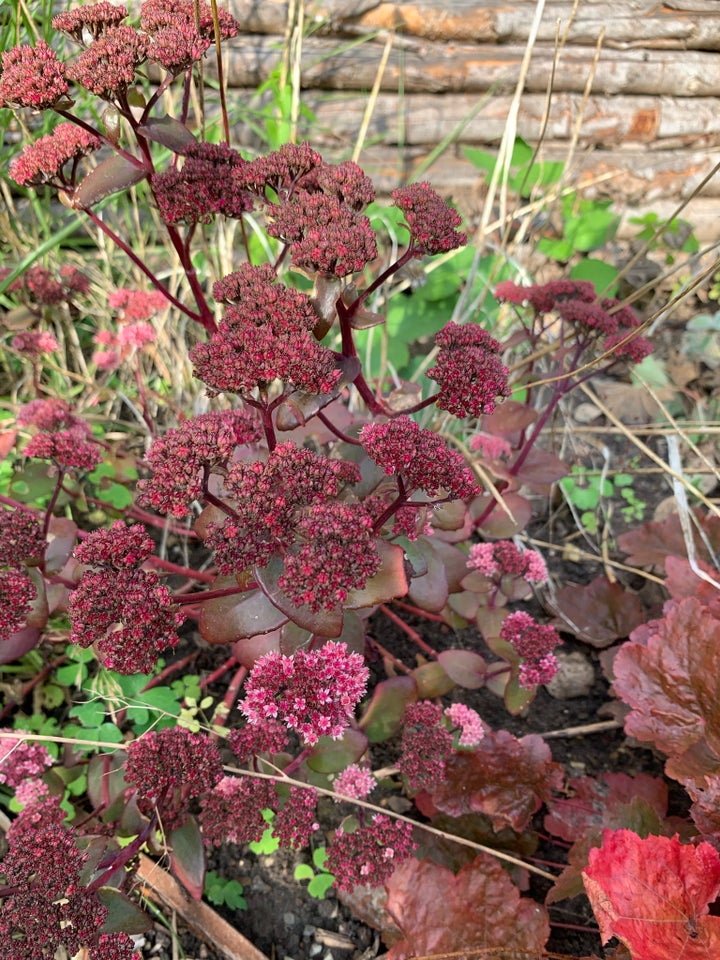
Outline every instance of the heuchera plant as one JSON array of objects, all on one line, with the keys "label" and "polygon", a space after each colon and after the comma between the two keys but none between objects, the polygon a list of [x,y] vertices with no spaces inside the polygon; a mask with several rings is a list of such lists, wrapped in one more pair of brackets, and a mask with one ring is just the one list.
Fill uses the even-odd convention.
[{"label": "heuchera plant", "polygon": [[[549,935],[545,909],[522,897],[498,865],[482,854],[456,874],[438,861],[413,859],[421,831],[372,805],[372,745],[396,738],[398,781],[426,817],[484,816],[490,832],[522,831],[564,781],[542,738],[493,731],[458,698],[461,690],[488,686],[518,713],[556,670],[557,631],[515,606],[548,578],[542,557],[512,542],[532,515],[531,495],[544,494],[567,469],[539,440],[569,391],[597,370],[642,359],[650,349],[632,309],[598,296],[590,283],[563,281],[532,288],[500,283],[497,298],[514,306],[522,331],[503,346],[477,323],[449,323],[436,335],[434,360],[422,385],[367,381],[355,334],[383,321],[373,309],[377,292],[411,262],[465,245],[460,216],[424,182],[396,189],[391,197],[404,219],[407,243],[390,262],[384,258],[366,210],[375,197],[372,182],[355,163],[329,164],[306,143],[247,160],[227,143],[200,142],[188,127],[192,70],[217,36],[228,40],[240,29],[232,17],[190,0],[145,0],[134,24],[121,4],[93,3],[54,17],[53,26],[78,48],[66,61],[43,41],[3,53],[0,107],[54,113],[60,121],[51,134],[27,145],[8,171],[19,186],[48,187],[110,239],[148,280],[148,290],[119,289],[107,303],[120,320],[117,334],[97,334],[93,361],[100,372],[134,366],[148,443],[134,497],[110,526],[94,529],[84,508],[88,477],[115,456],[66,401],[46,395],[41,357],[57,348],[43,324],[44,308],[60,302],[79,312],[89,281],[78,271],[32,269],[4,284],[32,309],[34,327],[11,341],[11,348],[32,365],[32,389],[0,447],[5,457],[15,446],[25,465],[40,464],[52,487],[42,510],[4,496],[0,513],[0,662],[9,664],[65,629],[71,643],[92,648],[102,666],[123,674],[152,673],[161,655],[190,640],[194,623],[206,643],[231,646],[233,678],[211,734],[171,725],[146,733],[118,750],[64,758],[87,769],[87,805],[63,797],[62,764],[16,729],[0,735],[0,780],[23,806],[7,834],[8,852],[0,866],[0,959],[51,957],[59,947],[102,960],[129,959],[145,920],[129,894],[139,849],[169,852],[171,868],[194,897],[203,892],[204,846],[260,840],[273,810],[272,831],[285,846],[304,847],[318,829],[316,807],[319,791],[354,805],[328,842],[327,866],[341,891],[388,882],[388,909],[404,939],[393,947],[394,958],[488,944],[537,955]],[[195,374],[223,404],[161,432],[146,401],[139,357],[155,335],[149,320],[161,308],[195,322],[199,341],[189,351]],[[98,209],[101,200],[130,188],[158,213],[187,283],[176,295]],[[193,245],[219,216],[240,220],[246,242],[234,271],[207,287],[193,266]],[[401,614],[420,614],[456,627],[477,624],[493,659],[466,649],[433,650]],[[369,638],[368,617],[380,611],[400,625],[425,660],[412,669]],[[616,661],[618,691],[625,698],[629,659],[651,661],[660,628],[649,627]],[[657,740],[687,777],[698,740],[719,753],[708,724],[694,738]],[[193,548],[190,567],[158,556],[151,532],[160,527]],[[274,260],[253,263],[244,227],[249,214],[264,223]],[[717,620],[686,599],[666,615],[695,619],[710,644]],[[454,419],[469,420],[470,462],[439,431]],[[103,101],[98,125],[75,112],[74,91],[81,87]],[[176,81],[183,89],[179,117],[161,114],[162,94]],[[511,399],[504,353],[512,349],[523,399]],[[382,658],[388,674],[367,693],[369,666]],[[622,907],[602,930],[624,936]],[[457,918],[457,939],[437,939],[451,914]],[[487,905],[469,925],[468,897]],[[585,875],[603,882],[596,857]],[[151,89],[143,74],[149,66],[159,82]]]}]

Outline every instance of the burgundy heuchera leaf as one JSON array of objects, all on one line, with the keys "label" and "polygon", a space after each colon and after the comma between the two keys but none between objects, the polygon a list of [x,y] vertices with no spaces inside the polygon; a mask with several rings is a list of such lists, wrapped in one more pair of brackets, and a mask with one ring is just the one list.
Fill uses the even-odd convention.
[{"label": "burgundy heuchera leaf", "polygon": [[396,870],[386,885],[388,893],[386,909],[405,937],[387,953],[388,960],[404,960],[466,950],[481,953],[485,949],[495,960],[540,960],[549,935],[549,924],[545,908],[526,898],[521,898],[519,892],[498,862],[489,856],[482,854],[456,874],[428,858],[421,861],[410,858]]},{"label": "burgundy heuchera leaf", "polygon": [[598,648],[607,646],[616,640],[630,635],[631,631],[645,620],[645,610],[639,599],[616,582],[612,583],[604,576],[599,576],[586,586],[571,584],[558,590],[555,599],[555,608],[563,620],[562,630],[569,629],[577,637]]},{"label": "burgundy heuchera leaf", "polygon": [[716,960],[720,955],[720,918],[709,915],[709,904],[716,899],[720,890],[720,855],[709,843],[703,842],[695,846],[680,844],[677,836],[672,838],[653,836],[642,839],[630,830],[605,831],[602,847],[591,850],[589,865],[583,874],[586,891],[598,921],[603,943],[616,935],[630,950],[634,960]]},{"label": "burgundy heuchera leaf", "polygon": [[522,831],[543,802],[549,800],[553,789],[560,789],[562,782],[562,767],[552,760],[550,749],[542,738],[536,735],[529,735],[519,740],[506,731],[489,732],[473,751],[456,754],[447,762],[445,778],[441,786],[431,794],[432,801],[437,809],[456,817],[469,813],[483,813],[491,819],[494,829],[498,830],[509,825],[518,832]]},{"label": "burgundy heuchera leaf", "polygon": [[707,607],[694,598],[666,603],[664,617],[634,631],[629,642],[622,646],[614,661],[614,688],[619,697],[632,708],[625,721],[625,732],[643,741],[649,741],[670,757],[665,772],[677,779],[697,778],[720,770],[720,701],[717,695],[717,679],[720,674],[720,621],[711,615]]}]

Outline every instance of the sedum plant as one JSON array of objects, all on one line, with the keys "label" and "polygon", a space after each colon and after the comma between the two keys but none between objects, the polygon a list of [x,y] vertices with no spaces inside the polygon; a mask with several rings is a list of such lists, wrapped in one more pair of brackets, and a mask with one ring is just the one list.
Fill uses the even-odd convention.
[{"label": "sedum plant", "polygon": [[[160,656],[196,639],[230,650],[228,692],[206,728],[167,724],[138,736],[117,716],[126,741],[58,758],[23,732],[22,716],[0,735],[0,783],[15,795],[17,810],[0,870],[0,959],[23,960],[83,951],[94,960],[129,960],[146,921],[133,896],[133,865],[141,848],[169,854],[171,868],[193,897],[203,895],[206,846],[259,842],[268,828],[285,847],[304,847],[318,830],[317,802],[324,793],[351,809],[328,840],[326,866],[340,892],[387,882],[388,906],[405,938],[391,955],[416,953],[447,920],[431,912],[411,937],[418,902],[452,904],[463,946],[490,942],[482,926],[461,916],[468,896],[504,905],[490,945],[536,955],[548,939],[547,913],[522,895],[485,852],[455,875],[448,865],[413,858],[422,831],[368,801],[378,782],[372,765],[374,745],[392,740],[398,756],[393,781],[427,818],[481,817],[495,848],[506,830],[521,835],[564,780],[542,738],[492,730],[462,699],[462,691],[489,687],[517,714],[557,671],[558,631],[519,607],[548,576],[542,557],[512,541],[532,516],[532,500],[567,471],[540,438],[572,389],[597,370],[642,359],[650,349],[634,312],[580,280],[525,287],[503,282],[495,296],[517,308],[516,333],[503,345],[478,322],[448,323],[434,336],[434,359],[420,383],[375,381],[366,374],[357,334],[382,323],[376,296],[414,262],[454,251],[467,242],[459,215],[424,182],[393,191],[407,242],[388,258],[368,218],[374,185],[355,163],[328,164],[309,144],[291,144],[249,160],[227,143],[205,143],[192,132],[189,108],[193,68],[217,38],[228,39],[240,29],[231,16],[190,0],[144,0],[136,23],[121,4],[92,3],[55,16],[52,26],[76,46],[67,60],[44,40],[3,53],[0,107],[55,114],[54,132],[26,145],[8,172],[19,186],[50,190],[107,236],[147,280],[147,289],[119,288],[107,302],[119,314],[117,334],[95,337],[97,371],[133,370],[148,446],[131,467],[118,468],[116,453],[65,398],[51,395],[43,379],[44,358],[57,347],[45,322],[52,307],[79,314],[89,285],[81,272],[40,267],[4,273],[4,287],[30,310],[32,327],[9,342],[14,361],[30,364],[29,390],[0,449],[16,468],[0,501],[0,664],[26,657],[57,637],[93,652],[103,667],[123,675],[154,673]],[[156,336],[150,319],[162,308],[195,324],[189,359],[213,406],[162,430],[148,396],[142,357]],[[185,277],[176,292],[100,209],[107,197],[132,189],[157,216]],[[193,251],[219,217],[238,220],[242,239],[234,270],[210,285],[196,270]],[[481,629],[485,650],[432,649],[407,620],[410,615]],[[397,621],[422,655],[412,668],[371,640],[368,619],[382,613]],[[62,769],[83,766],[88,790],[81,798],[69,796]],[[82,88],[102,102],[93,121],[76,111],[75,92]],[[181,90],[179,117],[162,113],[162,94],[176,83]],[[250,217],[266,231],[261,257],[249,239]],[[171,559],[157,547],[161,528],[179,545]],[[25,474],[41,481],[23,501],[17,481]],[[88,503],[115,515],[103,526]],[[509,357],[520,374],[509,384]]]}]

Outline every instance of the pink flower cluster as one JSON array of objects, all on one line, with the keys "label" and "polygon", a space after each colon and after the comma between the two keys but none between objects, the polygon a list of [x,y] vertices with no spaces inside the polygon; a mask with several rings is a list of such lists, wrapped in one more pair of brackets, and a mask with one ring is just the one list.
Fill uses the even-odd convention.
[{"label": "pink flower cluster", "polygon": [[31,357],[37,357],[43,353],[51,353],[58,349],[59,345],[54,335],[46,331],[29,331],[16,335],[11,341],[11,347],[18,352],[23,353]]},{"label": "pink flower cluster", "polygon": [[519,667],[519,684],[529,690],[535,686],[549,682],[558,670],[558,662],[552,651],[562,642],[557,632],[552,626],[539,624],[528,614],[522,611],[517,611],[508,615],[503,622],[500,633],[501,638],[512,645],[523,661]]},{"label": "pink flower cluster", "polygon": [[176,726],[149,732],[128,744],[124,775],[127,781],[136,788],[139,810],[150,817],[156,810],[165,830],[170,830],[182,825],[185,820],[191,800],[202,796],[218,784],[223,777],[222,762],[217,746],[207,735],[190,731],[183,727]]},{"label": "pink flower cluster", "polygon": [[70,599],[71,641],[85,648],[95,644],[105,666],[123,673],[150,672],[161,651],[178,643],[177,628],[185,618],[177,609],[167,588],[159,584],[157,574],[139,568],[152,552],[153,544],[139,524],[128,528],[118,520],[110,530],[95,531],[75,550],[75,558],[81,563],[98,568],[86,570]]},{"label": "pink flower cluster", "polygon": [[377,781],[367,767],[361,767],[356,764],[351,764],[339,773],[333,781],[333,788],[338,797],[353,799],[365,800],[377,785]]},{"label": "pink flower cluster", "polygon": [[97,96],[110,101],[125,96],[127,89],[134,82],[137,68],[146,60],[148,49],[148,43],[146,38],[134,28],[124,25],[118,25],[108,30],[81,53],[66,69],[67,78],[84,87]]},{"label": "pink flower cluster", "polygon": [[1,865],[5,889],[0,905],[0,954],[4,960],[38,960],[56,955],[62,947],[67,956],[78,956],[87,951],[100,960],[130,960],[133,955],[127,948],[128,937],[124,934],[100,934],[100,928],[109,913],[96,894],[83,885],[81,873],[85,860],[75,843],[73,833],[63,822],[65,815],[58,796],[42,796],[22,810],[7,831],[8,852]]},{"label": "pink flower cluster", "polygon": [[518,304],[529,303],[537,316],[555,310],[564,322],[578,331],[578,337],[597,338],[604,336],[601,347],[604,352],[613,350],[614,359],[626,359],[637,364],[652,352],[652,343],[642,336],[634,335],[625,343],[620,343],[640,325],[641,320],[630,307],[621,305],[616,298],[606,298],[598,301],[594,286],[586,281],[559,280],[542,285],[521,286],[507,280],[496,286],[495,295],[499,301]]},{"label": "pink flower cluster", "polygon": [[470,548],[468,567],[477,570],[485,576],[498,579],[506,576],[522,578],[530,583],[543,583],[547,581],[547,568],[541,555],[535,550],[520,550],[511,541],[501,540],[496,542],[475,544]]},{"label": "pink flower cluster", "polygon": [[388,474],[397,474],[402,480],[406,494],[420,488],[430,496],[441,496],[453,499],[468,499],[481,491],[461,455],[450,449],[440,436],[429,430],[423,429],[408,416],[401,416],[384,423],[370,423],[361,429],[359,439],[369,456]]},{"label": "pink flower cluster", "polygon": [[383,814],[375,814],[369,823],[359,827],[352,833],[339,830],[328,850],[327,869],[335,875],[335,884],[339,890],[350,892],[357,886],[366,885],[378,886],[389,878],[397,867],[411,856],[417,845],[412,838],[412,824],[394,820]]},{"label": "pink flower cluster", "polygon": [[60,471],[74,470],[89,471],[102,461],[102,455],[97,445],[89,439],[91,432],[89,427],[83,420],[72,413],[66,401],[49,399],[33,401],[21,408],[17,419],[20,426],[37,426],[40,431],[32,437],[23,451],[23,456],[51,460]]},{"label": "pink flower cluster", "polygon": [[227,391],[248,395],[257,389],[265,390],[274,380],[280,380],[300,390],[315,394],[329,394],[335,387],[340,376],[332,351],[320,345],[311,334],[318,319],[307,296],[275,282],[275,276],[270,265],[257,267],[245,265],[215,286],[216,296],[231,301],[218,330],[207,343],[195,345],[190,355],[195,365],[195,374],[216,392]]},{"label": "pink flower cluster", "polygon": [[118,312],[118,321],[126,323],[149,320],[157,313],[168,307],[168,300],[161,291],[154,289],[149,291],[140,289],[120,287],[108,295],[108,306],[113,310]]},{"label": "pink flower cluster", "polygon": [[395,205],[404,213],[411,239],[411,247],[419,257],[425,254],[432,255],[450,251],[466,244],[468,236],[456,229],[462,225],[462,220],[458,213],[444,201],[426,181],[393,190],[392,195]]},{"label": "pink flower cluster", "polygon": [[200,819],[205,845],[220,846],[227,842],[241,844],[259,841],[268,826],[262,814],[263,809],[274,809],[278,803],[274,781],[246,776],[225,776],[202,797]]},{"label": "pink flower cluster", "polygon": [[269,718],[260,725],[246,725],[242,728],[230,731],[227,740],[228,745],[236,756],[239,762],[243,763],[262,754],[276,754],[285,750],[288,744],[288,734],[284,726],[275,720]]},{"label": "pink flower cluster", "polygon": [[2,54],[2,72],[0,76],[0,107],[29,107],[39,111],[50,108],[68,92],[64,65],[58,60],[56,55],[44,40],[39,40],[35,47],[25,46],[14,47]]},{"label": "pink flower cluster", "polygon": [[470,440],[469,445],[470,450],[479,451],[483,457],[490,459],[501,459],[509,457],[512,452],[512,448],[509,442],[503,437],[492,434],[482,433],[475,434]]},{"label": "pink flower cluster", "polygon": [[[76,293],[87,293],[90,286],[87,276],[71,265],[61,267],[59,280],[46,268],[39,266],[31,267],[9,285],[8,290],[15,293],[19,293],[24,301],[44,305],[54,305],[64,302],[70,302]],[[2,268],[0,272],[0,280],[4,278],[11,272],[9,268]]]},{"label": "pink flower cluster", "polygon": [[171,169],[152,178],[152,189],[161,216],[168,224],[182,223],[186,224],[209,223],[218,213],[231,218],[239,218],[253,207],[252,195],[245,189],[237,175],[247,163],[238,152],[225,144],[198,143],[188,148],[185,161],[181,169]]},{"label": "pink flower cluster", "polygon": [[[71,122],[64,122],[57,125],[52,133],[42,137],[25,147],[21,154],[11,163],[8,174],[19,185],[39,185],[51,183],[57,187],[70,189],[74,186],[79,159],[100,148],[101,142],[99,138]],[[73,160],[69,173],[65,173],[65,166]]]},{"label": "pink flower cluster", "polygon": [[444,782],[446,764],[453,754],[454,738],[442,722],[442,708],[437,704],[430,701],[420,701],[405,707],[400,756],[397,762],[397,767],[406,779],[410,791],[430,790]]},{"label": "pink flower cluster", "polygon": [[368,218],[335,197],[321,192],[313,193],[300,190],[279,206],[271,207],[268,234],[291,245],[291,258],[293,265],[311,274],[316,273],[339,277],[358,272],[377,258],[377,246],[375,234]]},{"label": "pink flower cluster", "polygon": [[509,396],[508,370],[499,357],[501,344],[477,324],[457,324],[451,321],[435,336],[435,343],[440,348],[435,365],[427,371],[427,377],[439,383],[440,391],[436,399],[437,406],[459,417],[476,417],[494,412],[496,398]]},{"label": "pink flower cluster", "polygon": [[[42,561],[46,543],[41,525],[32,513],[20,508],[13,510],[0,509],[0,569],[0,583],[0,641],[7,638],[23,627],[37,594],[37,589],[27,571],[27,565],[35,566]],[[0,766],[2,762],[3,744],[0,740]]]},{"label": "pink flower cluster", "polygon": [[328,642],[317,651],[298,650],[293,658],[272,652],[257,660],[246,683],[246,696],[240,706],[243,713],[251,724],[261,724],[268,718],[278,719],[290,730],[298,733],[305,744],[313,746],[322,735],[338,739],[347,726],[357,704],[364,693],[369,673],[360,655],[348,652],[345,644]]},{"label": "pink flower cluster", "polygon": [[95,41],[102,36],[109,30],[119,25],[127,17],[128,11],[124,5],[112,3],[107,0],[101,0],[101,2],[85,5],[70,11],[65,11],[52,18],[52,26],[56,30],[64,33],[76,42],[86,46],[88,37]]},{"label": "pink flower cluster", "polygon": [[243,411],[223,411],[203,414],[186,421],[179,428],[170,430],[163,436],[154,441],[146,457],[153,472],[152,477],[138,482],[139,502],[151,506],[160,512],[181,518],[188,514],[192,502],[202,498],[206,481],[212,468],[227,463],[238,445],[257,442],[262,435],[254,416]]},{"label": "pink flower cluster", "polygon": [[372,528],[372,519],[361,505],[335,502],[313,504],[303,511],[295,528],[299,540],[284,556],[285,570],[277,582],[295,604],[308,605],[314,613],[322,609],[332,609],[346,601],[349,590],[362,588],[378,570],[381,560],[376,548]]},{"label": "pink flower cluster", "polygon": [[26,572],[17,567],[13,567],[7,570],[0,571],[0,615],[3,625],[3,633],[0,633],[0,640],[6,639],[25,625],[26,618],[32,609],[32,603],[37,595],[36,587]]},{"label": "pink flower cluster", "polygon": [[306,143],[300,144],[285,144],[278,149],[251,161],[243,170],[243,184],[264,200],[266,188],[270,188],[278,199],[284,200],[289,197],[299,182],[309,173],[319,167],[323,162],[321,156]]},{"label": "pink flower cluster", "polygon": [[[21,738],[2,737],[0,741],[0,782],[13,789],[19,787],[22,782],[30,778],[37,778],[49,767],[54,763],[46,748],[42,744],[30,742]],[[12,731],[2,728],[0,732],[5,733],[21,733],[24,731]]]},{"label": "pink flower cluster", "polygon": [[265,566],[274,554],[288,551],[295,541],[295,528],[305,507],[334,500],[346,484],[356,483],[359,478],[358,467],[350,462],[323,457],[306,448],[287,442],[279,445],[271,452],[266,462],[236,462],[231,465],[224,480],[224,487],[233,501],[232,512],[222,524],[211,524],[206,541],[216,552],[216,564],[221,575],[233,575],[253,565]]},{"label": "pink flower cluster", "polygon": [[316,820],[318,796],[316,790],[291,786],[283,803],[276,811],[273,823],[273,835],[277,837],[282,847],[299,849],[309,844],[313,833],[319,829],[319,825]]},{"label": "pink flower cluster", "polygon": [[460,735],[458,741],[458,747],[469,747],[477,745],[485,736],[485,730],[481,719],[477,712],[461,703],[455,703],[445,709],[444,714],[455,728],[460,729]]}]

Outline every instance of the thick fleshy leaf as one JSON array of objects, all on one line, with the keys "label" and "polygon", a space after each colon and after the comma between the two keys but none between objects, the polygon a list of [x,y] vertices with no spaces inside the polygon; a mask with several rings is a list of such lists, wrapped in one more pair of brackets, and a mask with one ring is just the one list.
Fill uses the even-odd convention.
[{"label": "thick fleshy leaf", "polygon": [[194,817],[190,816],[182,827],[172,831],[169,836],[170,852],[170,871],[196,901],[201,899],[204,887],[206,864],[205,849],[199,827]]},{"label": "thick fleshy leaf", "polygon": [[278,587],[278,580],[284,571],[283,559],[276,555],[270,561],[267,566],[254,568],[254,576],[264,593],[278,609],[297,625],[321,637],[336,638],[341,635],[343,623],[343,608],[339,606],[330,610],[322,609],[316,612],[311,610],[309,605],[297,605]]},{"label": "thick fleshy leaf", "polygon": [[432,612],[437,612],[443,609],[448,599],[449,592],[448,583],[445,567],[440,555],[436,553],[431,542],[425,539],[418,539],[417,546],[426,563],[426,571],[423,575],[411,578],[409,586],[408,597],[416,605],[422,609]]},{"label": "thick fleshy leaf", "polygon": [[35,627],[25,627],[20,630],[5,638],[0,635],[0,665],[10,663],[19,658],[34,648],[40,639],[41,631]]},{"label": "thick fleshy leaf", "polygon": [[361,718],[358,725],[371,743],[381,742],[395,735],[401,727],[403,714],[407,705],[418,700],[417,686],[410,676],[396,676],[382,681],[375,687],[372,697]]},{"label": "thick fleshy leaf", "polygon": [[46,582],[43,576],[37,568],[33,567],[29,567],[24,569],[36,589],[36,596],[31,602],[31,608],[26,617],[26,625],[31,628],[43,629],[47,623],[49,614],[48,602],[46,592]]},{"label": "thick fleshy leaf", "polygon": [[180,121],[167,115],[163,117],[150,118],[143,124],[137,127],[136,133],[151,141],[159,143],[178,154],[185,154],[188,148],[198,142],[187,126]]},{"label": "thick fleshy leaf", "polygon": [[678,779],[698,779],[705,773],[712,774],[720,772],[720,701],[717,694],[717,679],[720,674],[720,621],[711,615],[703,604],[693,598],[667,602],[664,617],[635,630],[630,641],[620,648],[614,660],[614,688],[618,696],[632,708],[625,720],[626,733],[641,740],[651,742],[668,756],[667,773]]},{"label": "thick fleshy leaf", "polygon": [[280,653],[281,631],[277,630],[269,633],[236,641],[232,646],[232,653],[241,665],[251,670],[258,658],[270,652]]},{"label": "thick fleshy leaf", "polygon": [[404,554],[402,547],[382,540],[375,540],[376,550],[381,558],[381,565],[376,574],[368,580],[362,589],[349,591],[345,606],[351,610],[374,606],[406,595],[408,591],[408,583],[405,571]]},{"label": "thick fleshy leaf", "polygon": [[500,960],[539,960],[550,933],[548,915],[544,908],[529,898],[523,898],[499,862],[488,855],[482,854],[456,874],[430,859],[420,861],[410,858],[397,869],[386,884],[388,894],[386,909],[393,921],[402,931],[403,939],[392,947],[387,955],[388,960],[408,960],[415,957],[462,956],[464,951],[473,956],[489,955]]},{"label": "thick fleshy leaf", "polygon": [[[506,539],[511,538],[524,530],[530,520],[532,513],[532,508],[528,499],[515,492],[503,493],[503,500],[510,513],[510,515],[496,503],[489,515],[484,519],[477,531],[491,539]],[[492,501],[489,496],[483,496],[475,499],[471,505],[471,516],[478,519]]]},{"label": "thick fleshy leaf", "polygon": [[560,789],[563,781],[562,766],[552,761],[551,749],[539,735],[529,735],[519,740],[505,730],[488,732],[472,752],[457,753],[447,762],[445,779],[441,785],[430,793],[436,808],[453,816],[460,816],[467,813],[483,813],[491,819],[496,830],[508,826],[521,832],[543,803],[550,799],[553,789]]},{"label": "thick fleshy leaf", "polygon": [[109,195],[125,190],[146,178],[147,171],[141,164],[132,161],[122,154],[114,154],[104,160],[83,179],[72,194],[71,205],[76,208],[89,208]]},{"label": "thick fleshy leaf", "polygon": [[0,433],[0,463],[7,457],[9,453],[14,447],[18,432],[15,430],[10,430]]},{"label": "thick fleshy leaf", "polygon": [[480,655],[468,650],[451,649],[439,653],[438,660],[444,670],[457,685],[466,689],[477,689],[484,686],[487,665],[485,661]]},{"label": "thick fleshy leaf", "polygon": [[634,960],[715,960],[720,954],[720,917],[709,916],[709,904],[715,901],[720,891],[720,854],[708,843],[702,842],[696,846],[681,844],[677,836],[672,838],[653,836],[642,839],[630,830],[605,831],[602,847],[590,850],[589,865],[583,873],[585,888],[598,921],[603,943],[615,936],[629,948]]},{"label": "thick fleshy leaf", "polygon": [[620,583],[613,583],[602,574],[586,585],[570,584],[558,590],[553,601],[553,608],[563,621],[561,628],[572,633],[578,638],[597,648],[604,648],[620,638],[625,638],[646,619],[645,608],[636,595],[623,588]]},{"label": "thick fleshy leaf", "polygon": [[467,539],[472,532],[471,519],[467,508],[464,502],[459,500],[455,500],[445,503],[441,503],[432,510],[432,525],[435,532],[435,536],[449,543],[459,542]]},{"label": "thick fleshy leaf", "polygon": [[129,935],[140,935],[152,929],[153,922],[149,915],[144,912],[123,893],[115,888],[106,886],[98,889],[98,897],[102,904],[108,909],[108,913],[100,929],[101,933],[119,933],[123,932]]},{"label": "thick fleshy leaf", "polygon": [[[127,788],[127,784],[124,777],[124,764],[127,756],[123,752],[119,752],[98,754],[90,758],[87,770],[87,794],[94,807],[99,808],[111,807],[119,799],[124,799],[124,793]],[[119,810],[118,816],[123,811]]]},{"label": "thick fleshy leaf", "polygon": [[438,661],[433,661],[421,665],[413,670],[411,674],[417,686],[419,699],[433,699],[446,695],[456,686]]},{"label": "thick fleshy leaf", "polygon": [[330,737],[321,737],[318,742],[312,749],[306,761],[307,765],[314,771],[327,774],[337,773],[359,760],[368,749],[368,740],[365,734],[358,730],[351,728],[347,728],[340,739],[334,740]]},{"label": "thick fleshy leaf", "polygon": [[[278,609],[262,591],[254,590],[249,592],[211,599],[202,604],[199,625],[200,634],[206,642],[213,644],[223,644],[272,632],[287,622],[288,617]],[[231,577],[222,577],[213,582],[211,590],[237,587],[237,581]]]},{"label": "thick fleshy leaf", "polygon": [[50,520],[48,543],[45,553],[45,574],[55,574],[62,570],[71,556],[77,541],[77,525],[70,518],[53,516]]}]

